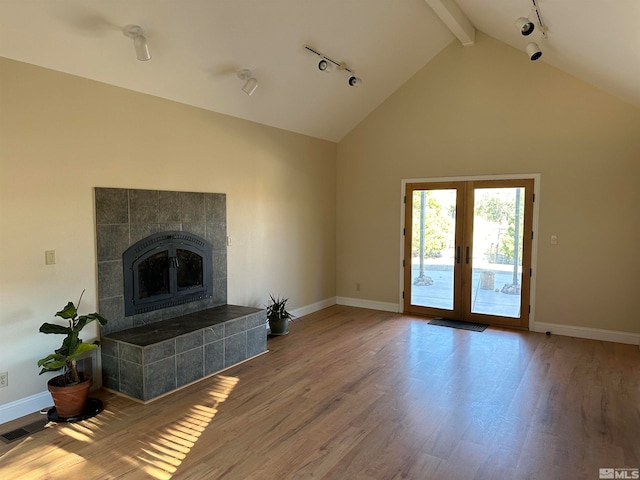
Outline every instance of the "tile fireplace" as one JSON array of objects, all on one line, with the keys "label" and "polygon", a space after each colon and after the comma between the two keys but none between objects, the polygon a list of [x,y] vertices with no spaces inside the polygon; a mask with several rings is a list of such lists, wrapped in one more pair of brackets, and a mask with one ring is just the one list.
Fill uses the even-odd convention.
[{"label": "tile fireplace", "polygon": [[96,235],[98,268],[98,294],[99,312],[110,321],[102,330],[102,354],[103,386],[142,401],[148,401],[266,351],[265,313],[261,309],[227,304],[226,194],[106,188],[95,188]]}]

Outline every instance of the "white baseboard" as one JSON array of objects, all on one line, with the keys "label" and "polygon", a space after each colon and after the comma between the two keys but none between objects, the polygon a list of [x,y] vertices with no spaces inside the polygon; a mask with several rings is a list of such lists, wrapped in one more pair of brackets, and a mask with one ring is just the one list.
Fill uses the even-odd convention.
[{"label": "white baseboard", "polygon": [[313,313],[336,304],[336,297],[332,297],[306,306],[304,306],[299,308],[291,311],[291,312],[295,317],[299,317]]},{"label": "white baseboard", "polygon": [[352,298],[348,297],[333,297],[296,309],[291,312],[297,317],[299,317],[313,313],[337,304],[342,305],[391,312],[396,313],[400,312],[398,304]]},{"label": "white baseboard", "polygon": [[33,413],[53,406],[52,398],[49,392],[45,391],[37,394],[2,405],[0,405],[0,424],[2,424]]},{"label": "white baseboard", "polygon": [[640,334],[592,328],[540,322],[535,322],[534,331],[539,332],[545,332],[549,331],[553,334],[567,336],[605,341],[636,345],[640,345]]},{"label": "white baseboard", "polygon": [[[550,332],[557,335],[568,336],[627,344],[640,345],[640,334],[592,328],[540,322],[535,322],[534,331],[539,332]],[[342,305],[358,307],[397,313],[401,311],[399,304],[372,301],[345,297],[336,297],[336,303]]]},{"label": "white baseboard", "polygon": [[345,297],[336,297],[336,303],[340,305],[350,306],[390,312],[399,313],[401,309],[397,303],[391,303],[368,300]]}]

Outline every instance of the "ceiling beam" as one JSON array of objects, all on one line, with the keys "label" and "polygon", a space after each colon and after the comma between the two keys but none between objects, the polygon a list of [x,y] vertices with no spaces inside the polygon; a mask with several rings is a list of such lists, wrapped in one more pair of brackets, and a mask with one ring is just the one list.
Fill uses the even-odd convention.
[{"label": "ceiling beam", "polygon": [[459,40],[465,46],[472,46],[475,41],[475,28],[465,14],[454,0],[425,0],[443,22]]}]

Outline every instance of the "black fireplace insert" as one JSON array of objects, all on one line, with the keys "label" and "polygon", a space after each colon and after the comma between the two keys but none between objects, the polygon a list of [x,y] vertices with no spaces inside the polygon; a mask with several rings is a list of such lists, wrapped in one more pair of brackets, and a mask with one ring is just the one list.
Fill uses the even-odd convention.
[{"label": "black fireplace insert", "polygon": [[125,316],[129,316],[165,308],[212,297],[213,293],[212,278],[212,245],[204,239],[192,233],[179,231],[167,231],[151,235],[130,246],[123,254]]}]

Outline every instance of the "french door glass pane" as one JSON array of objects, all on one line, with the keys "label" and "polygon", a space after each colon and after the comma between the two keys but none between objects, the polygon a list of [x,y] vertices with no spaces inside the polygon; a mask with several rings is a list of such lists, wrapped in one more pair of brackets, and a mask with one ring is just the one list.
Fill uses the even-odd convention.
[{"label": "french door glass pane", "polygon": [[512,188],[474,188],[473,246],[472,261],[471,312],[476,313],[520,318],[522,274],[522,259],[524,204],[524,188],[516,187]]},{"label": "french door glass pane", "polygon": [[456,199],[457,193],[455,189],[442,189],[440,190],[414,190],[411,202],[412,213],[411,256],[411,304],[419,306],[453,310],[454,306],[454,286]]}]

